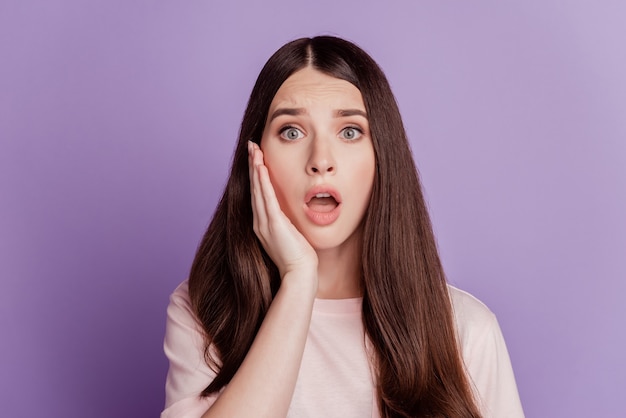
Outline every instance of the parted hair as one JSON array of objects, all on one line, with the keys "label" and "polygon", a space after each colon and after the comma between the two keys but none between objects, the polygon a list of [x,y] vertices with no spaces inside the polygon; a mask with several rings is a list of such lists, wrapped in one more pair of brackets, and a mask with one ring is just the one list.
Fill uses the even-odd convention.
[{"label": "parted hair", "polygon": [[355,44],[336,37],[321,36],[290,41],[272,55],[261,71],[251,93],[241,126],[228,181],[215,213],[195,255],[189,278],[189,291],[193,308],[205,332],[205,361],[216,373],[216,377],[202,393],[202,397],[216,392],[230,382],[247,353],[280,285],[278,270],[253,232],[248,161],[247,141],[260,142],[271,103],[278,89],[291,74],[308,66],[334,77],[348,81],[360,90],[367,113],[376,161],[376,171],[369,206],[364,217],[361,263],[363,296],[362,319],[372,355],[379,409],[382,417],[427,417],[472,418],[480,416],[462,360],[457,340],[451,303],[428,212],[398,107],[385,75],[373,59]]}]

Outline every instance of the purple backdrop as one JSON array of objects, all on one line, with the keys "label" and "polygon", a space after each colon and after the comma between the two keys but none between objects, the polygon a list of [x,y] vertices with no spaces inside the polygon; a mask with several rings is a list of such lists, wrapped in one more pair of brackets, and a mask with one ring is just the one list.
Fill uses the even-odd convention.
[{"label": "purple backdrop", "polygon": [[3,417],[145,417],[158,415],[164,400],[163,387],[167,365],[161,348],[168,295],[186,275],[194,252],[224,184],[233,144],[249,91],[265,59],[284,42],[302,36],[331,33],[356,41],[380,62],[395,90],[423,179],[446,269],[452,282],[483,299],[499,317],[510,351],[527,417],[624,417],[622,390],[626,387],[625,293],[626,289],[626,35],[624,2],[535,0],[522,2],[360,1],[264,1],[241,6],[227,1],[161,1],[3,0],[0,4],[0,320],[0,401]]}]

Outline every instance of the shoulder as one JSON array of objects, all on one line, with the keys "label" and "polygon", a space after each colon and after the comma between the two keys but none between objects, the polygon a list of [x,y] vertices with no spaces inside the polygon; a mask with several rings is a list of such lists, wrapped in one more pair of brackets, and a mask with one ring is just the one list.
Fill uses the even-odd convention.
[{"label": "shoulder", "polygon": [[195,330],[200,331],[202,328],[198,320],[192,305],[189,294],[188,280],[185,280],[178,285],[171,294],[169,298],[169,303],[167,309],[167,313],[168,321],[173,321]]},{"label": "shoulder", "polygon": [[202,327],[195,314],[189,297],[188,282],[185,280],[177,286],[170,296],[167,311],[167,315],[165,339],[166,355],[169,348],[174,348],[185,353],[190,356],[198,351],[199,347],[203,352],[204,342],[204,333]]},{"label": "shoulder", "polygon": [[497,327],[497,321],[493,312],[482,302],[474,296],[467,292],[450,285],[448,285],[448,289],[452,305],[454,318],[458,336],[462,345],[466,345],[471,339],[489,332],[493,327]]},{"label": "shoulder", "polygon": [[456,317],[457,315],[467,320],[478,320],[478,321],[490,319],[495,317],[492,311],[479,299],[468,292],[451,285],[448,285],[448,291]]},{"label": "shoulder", "polygon": [[204,338],[202,328],[193,310],[189,296],[188,289],[188,282],[184,281],[177,286],[170,296],[167,311],[167,315],[165,339],[165,345],[166,355],[170,349],[175,349],[179,353],[183,353],[191,357],[200,349],[204,346]]},{"label": "shoulder", "polygon": [[167,323],[168,327],[175,325],[196,332],[201,332],[202,328],[198,321],[191,303],[189,295],[188,281],[186,280],[177,286],[170,296],[167,311]]},{"label": "shoulder", "polygon": [[191,305],[189,295],[188,281],[186,280],[178,285],[175,289],[170,296],[170,306],[175,305],[173,306],[179,307],[182,309],[191,310]]}]

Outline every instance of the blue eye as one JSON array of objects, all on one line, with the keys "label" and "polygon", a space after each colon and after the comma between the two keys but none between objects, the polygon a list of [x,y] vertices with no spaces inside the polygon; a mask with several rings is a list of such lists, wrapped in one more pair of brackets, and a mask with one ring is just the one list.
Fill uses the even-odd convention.
[{"label": "blue eye", "polygon": [[359,128],[355,127],[346,127],[341,131],[341,135],[344,139],[349,140],[355,140],[359,138],[362,134],[363,133]]},{"label": "blue eye", "polygon": [[305,135],[297,128],[289,126],[288,126],[281,129],[280,134],[281,138],[291,141],[299,139],[303,137]]}]

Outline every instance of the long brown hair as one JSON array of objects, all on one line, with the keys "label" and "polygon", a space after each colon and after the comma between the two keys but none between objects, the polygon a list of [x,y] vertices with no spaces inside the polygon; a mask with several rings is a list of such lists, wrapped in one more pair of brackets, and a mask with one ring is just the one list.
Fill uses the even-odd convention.
[{"label": "long brown hair", "polygon": [[363,252],[361,257],[363,280],[362,318],[374,355],[373,364],[381,417],[479,417],[457,343],[451,304],[429,217],[397,104],[384,74],[370,56],[354,44],[335,37],[322,36],[295,40],[283,46],[269,59],[260,73],[252,92],[244,115],[229,177],[224,193],[196,254],[190,273],[189,290],[193,307],[207,335],[205,355],[206,361],[218,374],[201,395],[206,396],[219,390],[229,382],[246,356],[280,283],[278,271],[253,232],[247,157],[247,140],[260,141],[271,102],[278,89],[290,75],[306,66],[351,83],[361,91],[368,117],[377,166],[371,199],[363,223]]}]

